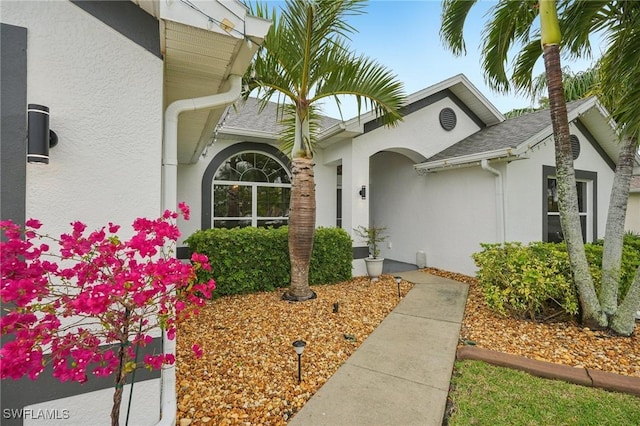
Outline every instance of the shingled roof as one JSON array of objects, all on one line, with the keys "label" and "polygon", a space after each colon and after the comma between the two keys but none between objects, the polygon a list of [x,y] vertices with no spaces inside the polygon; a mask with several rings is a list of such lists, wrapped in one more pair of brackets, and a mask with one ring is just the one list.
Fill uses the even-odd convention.
[{"label": "shingled roof", "polygon": [[[514,149],[521,144],[551,125],[549,111],[546,109],[506,120],[498,124],[487,127],[451,146],[429,158],[427,162],[443,160],[497,150],[510,148]],[[569,113],[590,100],[590,97],[567,103],[567,112]]]},{"label": "shingled roof", "polygon": [[[277,104],[274,102],[269,102],[265,108],[260,112],[257,98],[249,98],[245,101],[238,102],[235,108],[231,107],[227,116],[221,129],[222,132],[228,131],[229,128],[245,129],[249,130],[277,134],[283,126],[279,124],[279,118],[277,112]],[[330,127],[340,121],[340,120],[325,116],[320,116],[320,130]]]}]

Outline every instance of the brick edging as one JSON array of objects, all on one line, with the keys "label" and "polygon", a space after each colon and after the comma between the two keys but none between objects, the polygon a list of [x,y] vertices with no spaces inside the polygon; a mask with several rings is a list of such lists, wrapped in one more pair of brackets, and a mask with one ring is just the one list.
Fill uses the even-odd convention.
[{"label": "brick edging", "polygon": [[456,360],[479,360],[494,365],[511,368],[527,372],[535,376],[564,381],[585,386],[601,388],[607,390],[631,394],[640,396],[640,378],[620,375],[587,368],[575,367],[530,359],[522,356],[513,355],[473,346],[461,346],[456,350]]}]

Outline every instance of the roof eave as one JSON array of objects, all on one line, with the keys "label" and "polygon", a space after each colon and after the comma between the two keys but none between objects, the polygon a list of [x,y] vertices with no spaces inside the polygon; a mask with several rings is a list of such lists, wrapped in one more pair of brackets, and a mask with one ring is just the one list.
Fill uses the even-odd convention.
[{"label": "roof eave", "polygon": [[479,165],[482,160],[495,160],[508,161],[529,158],[521,153],[517,153],[515,148],[503,148],[501,149],[472,154],[458,157],[422,163],[414,165],[414,168],[418,174],[423,175],[434,172],[444,170]]},{"label": "roof eave", "polygon": [[[196,98],[218,94],[227,89],[229,75],[243,75],[270,28],[271,22],[251,15],[247,7],[237,0],[196,1],[192,2],[153,0],[131,0],[159,21],[160,40],[164,63],[164,101],[166,106],[177,100]],[[224,112],[223,108],[182,113],[179,123],[178,163],[191,164],[197,162],[201,154],[212,139],[213,130]]]}]

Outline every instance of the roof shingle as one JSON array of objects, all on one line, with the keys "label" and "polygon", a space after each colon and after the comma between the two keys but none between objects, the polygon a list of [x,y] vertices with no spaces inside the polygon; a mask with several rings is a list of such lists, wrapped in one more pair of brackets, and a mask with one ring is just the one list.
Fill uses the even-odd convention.
[{"label": "roof shingle", "polygon": [[[548,109],[527,114],[507,120],[495,125],[487,127],[447,148],[431,157],[427,160],[428,162],[449,159],[469,155],[509,148],[515,148],[528,139],[548,127],[551,123]],[[589,100],[589,98],[584,98],[567,104],[567,111],[570,112]]]}]

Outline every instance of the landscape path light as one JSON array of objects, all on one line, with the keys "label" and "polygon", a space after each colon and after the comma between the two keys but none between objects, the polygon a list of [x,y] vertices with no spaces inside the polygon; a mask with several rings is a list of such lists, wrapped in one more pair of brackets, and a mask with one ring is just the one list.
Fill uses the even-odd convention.
[{"label": "landscape path light", "polygon": [[297,340],[293,342],[293,345],[298,357],[298,383],[301,383],[301,357],[303,352],[306,345],[306,342],[302,340]]},{"label": "landscape path light", "polygon": [[402,278],[400,276],[396,276],[394,277],[398,287],[398,297],[401,298],[400,286]]}]

